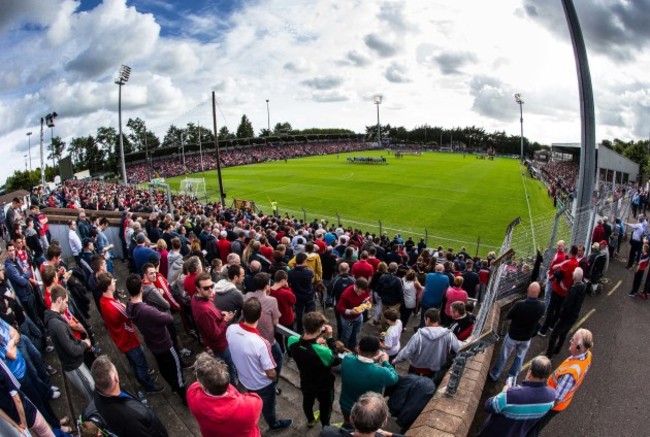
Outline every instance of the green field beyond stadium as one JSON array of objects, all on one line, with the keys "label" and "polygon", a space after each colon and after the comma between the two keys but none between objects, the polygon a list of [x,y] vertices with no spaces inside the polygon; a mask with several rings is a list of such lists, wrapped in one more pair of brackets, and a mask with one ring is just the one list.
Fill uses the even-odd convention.
[{"label": "green field beyond stadium", "polygon": [[[288,213],[302,220],[305,209],[309,222],[315,218],[335,223],[339,213],[343,225],[377,233],[380,220],[383,228],[391,236],[399,232],[404,238],[411,236],[417,241],[427,233],[429,245],[443,244],[457,249],[466,244],[472,252],[479,237],[481,254],[500,246],[507,226],[518,215],[530,227],[529,212],[525,194],[527,190],[532,216],[553,214],[553,206],[541,183],[526,176],[522,178],[519,163],[516,159],[498,158],[492,161],[479,159],[472,155],[427,152],[420,156],[407,155],[399,159],[382,151],[312,157],[227,168],[222,171],[226,203],[231,204],[233,198],[252,200],[266,213],[271,214],[271,201],[278,202],[280,214]],[[345,159],[349,156],[387,157],[388,165],[352,164]],[[217,200],[218,186],[216,171],[205,171],[206,191],[212,200]],[[183,176],[167,179],[173,191],[178,190]],[[199,173],[190,176],[196,178],[204,175]],[[545,245],[549,241],[537,241]]]}]

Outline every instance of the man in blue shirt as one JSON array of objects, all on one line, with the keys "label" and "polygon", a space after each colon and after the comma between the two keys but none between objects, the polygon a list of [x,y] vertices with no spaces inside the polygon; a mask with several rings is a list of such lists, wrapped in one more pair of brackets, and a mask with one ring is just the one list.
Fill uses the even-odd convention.
[{"label": "man in blue shirt", "polygon": [[161,255],[156,251],[146,245],[147,239],[144,233],[139,233],[136,237],[136,241],[137,245],[133,252],[133,257],[136,270],[137,274],[142,274],[142,266],[145,264],[150,262],[150,257],[153,256],[159,260]]},{"label": "man in blue shirt", "polygon": [[530,431],[534,428],[539,420],[555,405],[556,391],[545,384],[552,370],[551,360],[544,356],[537,356],[532,362],[525,379],[521,385],[513,386],[506,384],[502,392],[488,399],[483,408],[490,414],[486,420],[479,434],[480,437],[526,437]]},{"label": "man in blue shirt", "polygon": [[441,305],[443,296],[450,285],[448,276],[444,274],[444,266],[438,263],[435,267],[435,272],[426,274],[425,288],[422,296],[421,305],[421,317],[420,328],[424,327],[424,314],[428,308],[435,308],[439,309]]}]

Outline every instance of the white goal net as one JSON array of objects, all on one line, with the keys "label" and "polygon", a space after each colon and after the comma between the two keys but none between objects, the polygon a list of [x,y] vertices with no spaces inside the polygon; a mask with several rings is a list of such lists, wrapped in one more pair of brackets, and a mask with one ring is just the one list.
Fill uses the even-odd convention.
[{"label": "white goal net", "polygon": [[181,183],[179,191],[179,194],[192,196],[197,197],[205,196],[206,192],[205,178],[185,178]]}]

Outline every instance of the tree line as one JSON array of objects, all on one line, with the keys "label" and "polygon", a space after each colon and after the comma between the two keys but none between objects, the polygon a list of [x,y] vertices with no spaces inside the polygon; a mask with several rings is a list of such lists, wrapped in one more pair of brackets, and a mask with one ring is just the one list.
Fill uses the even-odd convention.
[{"label": "tree line", "polygon": [[[463,145],[473,149],[493,148],[499,154],[520,155],[520,136],[508,135],[504,131],[486,132],[483,128],[474,126],[449,128],[425,124],[409,129],[402,126],[395,127],[387,124],[380,126],[381,138],[394,143],[416,143],[442,147],[457,147]],[[74,137],[67,143],[59,137],[54,137],[47,146],[46,179],[51,181],[58,172],[58,162],[66,155],[70,155],[75,172],[88,169],[93,176],[109,173],[119,174],[119,148],[118,133],[115,127],[100,126],[94,135]],[[145,121],[140,118],[128,118],[122,137],[125,155],[135,152],[150,152],[160,148],[178,147],[179,152],[183,146],[214,143],[214,135],[211,129],[189,122],[185,127],[170,125],[162,140],[147,127]],[[244,113],[235,132],[231,132],[226,125],[218,130],[218,140],[292,136],[299,135],[334,134],[355,135],[353,131],[341,128],[311,128],[300,130],[294,129],[289,122],[276,123],[272,130],[263,127],[257,135],[249,118]],[[616,139],[603,141],[603,145],[627,157],[641,166],[641,174],[646,174],[648,167],[648,141],[626,141]],[[22,188],[27,190],[40,183],[40,167],[31,171],[16,170],[6,181],[6,190],[11,191]],[[524,137],[524,151],[526,156],[532,156],[533,152],[547,146],[531,141]],[[377,125],[365,126],[365,137],[367,141],[377,141]]]}]

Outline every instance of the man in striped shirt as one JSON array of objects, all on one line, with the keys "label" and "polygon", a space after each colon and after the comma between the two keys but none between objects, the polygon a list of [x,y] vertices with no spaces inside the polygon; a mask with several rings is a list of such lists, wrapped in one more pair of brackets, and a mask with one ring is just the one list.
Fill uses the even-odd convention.
[{"label": "man in striped shirt", "polygon": [[525,379],[521,385],[513,386],[508,382],[501,393],[488,399],[483,408],[490,413],[480,432],[479,437],[526,437],[544,415],[554,406],[556,397],[556,390],[547,385],[547,380],[552,370],[551,360],[544,356],[538,356],[532,361]]}]

